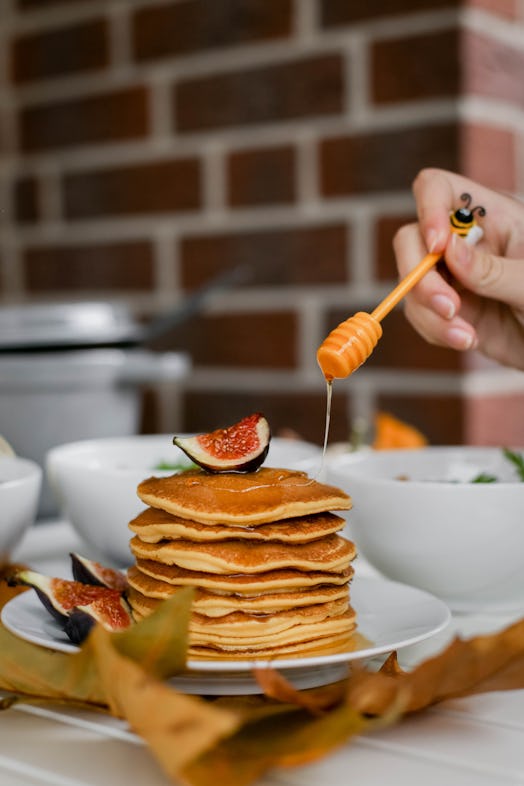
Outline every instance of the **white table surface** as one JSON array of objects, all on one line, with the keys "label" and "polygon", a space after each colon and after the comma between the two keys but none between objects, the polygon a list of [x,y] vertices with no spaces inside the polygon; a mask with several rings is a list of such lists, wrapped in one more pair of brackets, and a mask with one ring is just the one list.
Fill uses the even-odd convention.
[{"label": "white table surface", "polygon": [[[524,690],[488,694],[447,702],[404,720],[398,725],[366,737],[356,737],[335,753],[316,763],[297,768],[273,770],[257,782],[258,786],[338,786],[349,784],[368,786],[502,786],[506,784],[524,784]],[[167,786],[172,782],[163,773],[143,743],[120,721],[95,713],[18,705],[0,715],[0,786],[107,786]],[[38,525],[29,532],[13,557],[52,575],[70,551],[75,550],[88,555],[86,548],[66,523],[57,521]],[[409,666],[441,649],[457,633],[467,636],[499,630],[514,620],[516,616],[455,615],[447,630],[430,640],[401,651],[401,665]],[[357,569],[370,572],[362,562]]]}]

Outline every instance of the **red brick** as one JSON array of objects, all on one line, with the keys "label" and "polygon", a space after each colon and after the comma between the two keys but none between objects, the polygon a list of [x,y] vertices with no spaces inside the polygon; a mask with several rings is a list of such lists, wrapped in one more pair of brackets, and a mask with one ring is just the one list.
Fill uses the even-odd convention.
[{"label": "red brick", "polygon": [[227,160],[228,194],[228,201],[234,207],[264,205],[278,203],[292,203],[295,198],[295,161],[294,148],[290,146],[284,146],[269,149],[251,150],[232,153]]},{"label": "red brick", "polygon": [[187,0],[180,2],[144,7],[135,12],[132,18],[133,49],[135,59],[141,61],[194,53],[214,49],[281,39],[290,36],[292,27],[291,0],[215,0],[211,3],[206,0]]},{"label": "red brick", "polygon": [[477,396],[468,398],[466,413],[466,431],[465,436],[467,444],[503,446],[524,446],[524,419],[522,415],[524,408],[524,393],[509,393],[489,396]]},{"label": "red brick", "polygon": [[131,241],[127,242],[62,246],[37,246],[26,249],[23,256],[23,265],[26,284],[29,291],[38,293],[68,291],[90,291],[123,290],[134,291],[151,290],[154,285],[154,266],[152,246],[146,241]]},{"label": "red brick", "polygon": [[286,63],[182,80],[174,87],[175,122],[178,129],[183,132],[280,121],[301,118],[338,114],[343,110],[344,70],[341,58],[337,55],[321,55]]},{"label": "red brick", "polygon": [[339,196],[367,192],[381,192],[387,190],[409,189],[416,174],[424,167],[437,167],[456,171],[459,167],[459,127],[454,124],[445,124],[337,137],[324,140],[320,145],[321,185],[322,193],[326,196]]},{"label": "red brick", "polygon": [[447,8],[460,7],[462,0],[376,0],[366,3],[348,2],[348,0],[320,0],[320,10],[321,26],[326,27],[335,27],[383,17],[392,17],[406,14]]},{"label": "red brick", "polygon": [[75,219],[99,216],[148,214],[162,212],[174,212],[195,210],[201,206],[200,182],[200,162],[195,157],[185,159],[163,160],[137,165],[132,165],[115,168],[95,169],[67,174],[63,181],[65,212],[66,218]]},{"label": "red brick", "polygon": [[31,223],[36,221],[40,218],[39,201],[39,187],[37,179],[33,177],[24,177],[17,180],[14,185],[14,192],[13,196],[14,204],[14,213],[16,221],[20,223]]},{"label": "red brick", "polygon": [[[403,311],[399,308],[390,313],[383,322],[383,335],[366,363],[366,369],[387,369],[435,371],[456,371],[463,369],[463,357],[461,353],[448,349],[428,344],[413,328],[405,318]],[[330,311],[326,333],[350,316],[347,309],[343,310],[337,310]],[[355,310],[371,311],[379,303],[375,303],[370,306]]]},{"label": "red brick", "polygon": [[[323,440],[325,416],[325,394],[321,392],[305,392],[297,391],[284,393],[239,391],[234,389],[220,392],[187,391],[184,397],[184,430],[190,432],[204,432],[234,423],[251,412],[262,411],[268,419],[274,436],[284,429],[291,429],[308,441],[321,445]],[[346,440],[350,431],[345,394],[334,389],[332,403],[332,419],[330,431],[330,442]]]},{"label": "red brick", "polygon": [[485,186],[504,191],[515,192],[517,188],[517,176],[518,168],[517,161],[516,138],[510,130],[494,127],[467,124],[462,127],[462,165],[461,170],[463,174],[477,181],[482,182]]},{"label": "red brick", "polygon": [[79,145],[123,141],[145,137],[149,133],[148,94],[144,87],[134,87],[97,95],[31,106],[21,109],[18,118],[21,150],[28,152]]},{"label": "red brick", "polygon": [[416,216],[394,216],[390,215],[380,217],[376,223],[374,232],[375,240],[374,269],[377,280],[391,280],[396,281],[398,278],[398,274],[395,256],[393,249],[393,239],[398,229],[406,224],[411,223],[416,221]]},{"label": "red brick", "polygon": [[[204,314],[181,325],[173,331],[170,341],[172,347],[181,348],[188,352],[195,367],[215,367],[253,369],[294,369],[297,364],[297,335],[298,327],[295,315],[291,312],[275,313],[244,312],[228,314]],[[168,342],[164,339],[160,347],[167,348]]]},{"label": "red brick", "polygon": [[377,401],[377,408],[384,411],[390,412],[397,417],[421,430],[433,445],[464,444],[465,426],[464,401],[460,396],[451,394],[428,395],[420,394],[402,394],[379,394]]},{"label": "red brick", "polygon": [[378,104],[458,96],[460,89],[459,42],[458,30],[449,30],[435,33],[409,36],[405,38],[381,40],[375,42],[371,48],[371,88],[373,101]]},{"label": "red brick", "polygon": [[519,8],[517,0],[467,0],[466,5],[471,7],[480,9],[503,18],[515,20],[521,18],[519,14]]},{"label": "red brick", "polygon": [[[138,431],[142,434],[150,434],[161,433],[164,427],[162,420],[162,407],[157,390],[154,388],[140,388],[140,421]],[[180,428],[178,423],[175,428]],[[171,428],[175,427],[172,423]]]},{"label": "red brick", "polygon": [[181,242],[181,278],[184,289],[193,289],[204,284],[227,269],[249,262],[250,267],[246,274],[246,282],[250,285],[320,285],[346,282],[347,228],[342,224],[324,225],[249,232],[185,236]]},{"label": "red brick", "polygon": [[43,7],[66,3],[70,4],[76,2],[84,2],[84,0],[16,0],[16,6],[22,10],[28,9],[29,10],[36,8],[40,9]]},{"label": "red brick", "polygon": [[107,66],[109,61],[107,20],[99,18],[68,26],[39,32],[22,34],[13,39],[11,50],[11,77],[13,81],[20,84],[42,79],[90,71]]},{"label": "red brick", "polygon": [[463,92],[467,95],[473,94],[492,98],[520,106],[524,104],[524,83],[521,76],[524,71],[524,47],[518,48],[502,41],[470,31],[465,31],[463,41],[463,51],[462,55],[464,63]]}]

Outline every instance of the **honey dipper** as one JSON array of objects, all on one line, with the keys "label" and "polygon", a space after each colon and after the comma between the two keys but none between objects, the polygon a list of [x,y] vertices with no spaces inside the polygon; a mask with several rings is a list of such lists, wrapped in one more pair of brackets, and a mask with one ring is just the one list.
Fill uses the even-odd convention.
[{"label": "honey dipper", "polygon": [[[428,253],[399,283],[370,314],[366,312],[359,312],[338,325],[327,337],[317,351],[317,360],[326,380],[331,381],[335,378],[345,378],[355,371],[371,354],[383,332],[380,322],[437,262],[441,257],[441,253]],[[463,193],[460,200],[467,202],[465,206],[450,213],[450,230],[463,237],[467,243],[474,244],[482,238],[483,231],[474,218],[474,212],[478,211],[479,215],[484,216],[486,212],[480,205],[470,209],[471,195]]]}]

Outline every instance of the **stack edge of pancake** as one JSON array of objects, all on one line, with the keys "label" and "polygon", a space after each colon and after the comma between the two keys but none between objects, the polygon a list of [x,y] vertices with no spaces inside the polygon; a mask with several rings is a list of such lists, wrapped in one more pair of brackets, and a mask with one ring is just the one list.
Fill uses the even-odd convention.
[{"label": "stack edge of pancake", "polygon": [[267,467],[248,474],[210,474],[201,470],[191,470],[165,478],[148,478],[138,486],[138,495],[148,507],[128,524],[134,535],[130,543],[136,562],[128,571],[130,605],[137,621],[151,614],[160,602],[184,586],[196,587],[189,632],[189,656],[201,658],[263,658],[339,651],[349,644],[355,625],[355,613],[349,602],[349,589],[355,545],[337,534],[344,527],[344,519],[331,511],[351,508],[351,498],[342,491],[309,478],[305,473]]}]

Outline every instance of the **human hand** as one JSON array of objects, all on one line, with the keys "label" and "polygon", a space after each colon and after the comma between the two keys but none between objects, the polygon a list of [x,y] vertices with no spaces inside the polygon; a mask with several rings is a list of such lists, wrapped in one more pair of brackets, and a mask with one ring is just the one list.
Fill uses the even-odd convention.
[{"label": "human hand", "polygon": [[[486,356],[503,364],[524,370],[524,204],[451,172],[434,169],[423,169],[412,184],[417,207],[418,223],[404,226],[397,232],[393,244],[400,276],[404,277],[428,251],[441,252],[446,264],[446,270],[432,269],[405,298],[405,313],[412,325],[429,343],[461,350],[476,348]],[[486,210],[486,218],[482,220],[483,238],[477,246],[470,246],[461,238],[450,231],[449,214],[463,205],[459,197],[465,192],[472,194],[472,205],[482,205]]]}]

